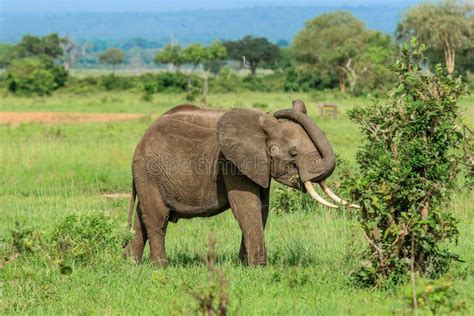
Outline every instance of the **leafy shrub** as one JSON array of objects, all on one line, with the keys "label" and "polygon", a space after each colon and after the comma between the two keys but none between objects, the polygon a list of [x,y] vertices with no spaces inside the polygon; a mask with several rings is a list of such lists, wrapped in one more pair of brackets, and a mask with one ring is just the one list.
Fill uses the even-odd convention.
[{"label": "leafy shrub", "polygon": [[112,222],[111,218],[99,213],[92,213],[87,215],[69,215],[53,227],[49,237],[50,241],[52,257],[58,259],[61,263],[73,261],[71,262],[83,263],[91,261],[96,254],[101,253],[114,253],[119,249],[124,237],[114,230],[117,225]]},{"label": "leafy shrub", "polygon": [[260,77],[249,75],[245,77],[244,77],[242,81],[243,83],[243,88],[247,90],[254,91],[269,92],[270,90],[265,81]]},{"label": "leafy shrub", "polygon": [[338,82],[336,78],[324,73],[311,74],[307,72],[302,73],[293,68],[291,68],[286,70],[285,75],[285,80],[283,86],[283,90],[290,92],[296,92],[300,91],[304,92],[308,92],[314,89],[331,89],[337,86]]},{"label": "leafy shrub", "polygon": [[201,93],[201,89],[198,88],[194,86],[190,86],[192,87],[189,87],[186,93],[185,97],[186,101],[192,102],[196,100]]},{"label": "leafy shrub", "polygon": [[444,75],[441,66],[436,66],[434,74],[428,74],[421,69],[424,47],[418,47],[414,40],[410,46],[405,46],[396,64],[397,86],[391,91],[387,104],[375,103],[371,106],[356,108],[350,112],[351,119],[359,124],[366,137],[364,145],[357,155],[360,173],[350,178],[344,185],[356,201],[361,204],[360,222],[369,245],[369,264],[363,267],[357,275],[361,280],[370,284],[383,284],[388,280],[395,282],[403,281],[408,271],[413,278],[417,271],[433,278],[446,271],[451,261],[458,257],[442,248],[442,242],[456,240],[458,233],[456,221],[449,211],[448,203],[456,187],[456,180],[464,157],[460,149],[463,139],[457,101],[464,91],[464,86],[461,81]]},{"label": "leafy shrub", "polygon": [[216,315],[223,316],[227,315],[229,302],[228,287],[228,282],[223,271],[217,268],[215,264],[216,259],[215,240],[211,235],[209,238],[209,247],[208,252],[204,260],[208,270],[208,284],[205,289],[196,290],[189,288],[188,290],[197,303],[196,309],[194,310],[194,314],[205,315]]},{"label": "leafy shrub", "polygon": [[143,89],[144,93],[142,97],[143,100],[148,102],[153,100],[153,96],[157,89],[156,90],[156,85],[152,82],[145,82]]},{"label": "leafy shrub", "polygon": [[[188,82],[188,78],[185,74],[179,73],[171,73],[165,72],[167,73],[161,73],[155,76],[153,79],[156,83],[157,92],[184,92],[187,90]],[[196,86],[198,85],[195,79],[191,79],[191,84]]]},{"label": "leafy shrub", "polygon": [[[423,280],[415,287],[417,302],[417,307],[423,310],[429,311],[433,315],[449,315],[461,312],[465,310],[466,304],[455,287],[452,281],[445,279],[440,279],[438,280]],[[409,305],[413,305],[413,289],[411,286],[407,286],[404,294],[405,302]]]},{"label": "leafy shrub", "polygon": [[272,199],[270,201],[270,208],[274,211],[278,213],[306,212],[309,210],[314,210],[317,204],[308,194],[303,194],[302,192],[289,188],[277,187],[274,191],[272,195]]},{"label": "leafy shrub", "polygon": [[214,80],[211,81],[210,87],[213,92],[227,93],[230,92],[237,92],[241,90],[242,82],[238,75],[228,67],[223,67]]},{"label": "leafy shrub", "polygon": [[15,252],[20,254],[27,253],[34,253],[38,251],[41,247],[42,241],[42,235],[38,230],[28,227],[16,221],[15,228],[11,230],[12,243],[12,247]]},{"label": "leafy shrub", "polygon": [[284,91],[291,92],[297,92],[301,89],[299,80],[298,75],[295,69],[291,68],[285,72],[285,76]]},{"label": "leafy shrub", "polygon": [[96,86],[99,84],[99,81],[97,77],[89,76],[87,77],[83,77],[85,78],[80,79],[80,83],[83,85]]},{"label": "leafy shrub", "polygon": [[103,89],[101,82],[100,77],[89,76],[84,78],[70,77],[68,80],[67,85],[63,88],[69,92],[79,94],[85,94],[97,91]]},{"label": "leafy shrub", "polygon": [[8,90],[16,94],[23,95],[30,95],[34,94],[41,95],[48,95],[58,88],[64,85],[67,79],[67,73],[62,66],[55,65],[50,61],[38,58],[26,58],[22,59],[17,59],[13,60],[7,69],[6,81]]},{"label": "leafy shrub", "polygon": [[113,74],[105,76],[104,75],[101,79],[101,83],[104,88],[108,91],[115,90],[128,90],[134,87],[135,86],[134,82],[134,78],[130,76],[116,76]]},{"label": "leafy shrub", "polygon": [[268,90],[273,92],[284,91],[284,86],[286,78],[285,73],[282,71],[277,71],[279,72],[274,72],[273,74],[262,77]]}]

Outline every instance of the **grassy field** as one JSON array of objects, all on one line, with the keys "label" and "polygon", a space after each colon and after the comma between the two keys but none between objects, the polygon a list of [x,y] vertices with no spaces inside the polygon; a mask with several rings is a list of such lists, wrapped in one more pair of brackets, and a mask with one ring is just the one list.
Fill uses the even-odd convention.
[{"label": "grassy field", "polygon": [[[238,225],[230,211],[209,219],[184,220],[169,225],[167,239],[170,267],[164,271],[150,265],[148,248],[144,264],[138,266],[122,258],[120,244],[93,255],[90,263],[72,265],[72,275],[61,274],[58,264],[42,251],[21,255],[0,269],[0,314],[193,314],[198,306],[190,291],[205,291],[209,285],[207,268],[201,257],[207,251],[209,234],[217,240],[217,266],[224,272],[228,282],[229,310],[230,314],[257,315],[265,314],[346,315],[411,314],[409,301],[405,296],[406,288],[402,286],[386,290],[357,288],[348,277],[360,264],[360,255],[365,243],[354,215],[345,211],[331,210],[320,206],[285,214],[274,209],[270,214],[266,237],[270,265],[264,268],[250,268],[240,265],[237,258],[241,235]],[[130,166],[133,150],[144,131],[152,123],[151,115],[159,114],[184,100],[182,95],[165,94],[157,95],[153,102],[143,102],[139,95],[128,93],[104,93],[87,95],[58,94],[42,98],[20,98],[7,96],[2,99],[1,111],[88,112],[120,112],[145,114],[141,119],[123,122],[43,125],[39,124],[24,124],[17,126],[0,126],[0,189],[1,195],[0,256],[11,255],[12,230],[17,222],[46,236],[68,215],[99,213],[111,218],[118,235],[125,230],[129,198],[114,199],[103,197],[104,192],[130,192]],[[361,138],[358,128],[350,122],[346,115],[347,109],[370,102],[363,98],[337,98],[329,95],[315,96],[278,93],[241,93],[209,96],[210,107],[251,107],[258,103],[265,103],[268,111],[289,107],[293,98],[305,99],[312,115],[329,138],[337,154],[355,167],[354,156]],[[457,293],[455,300],[465,304],[461,314],[474,315],[474,200],[470,192],[458,192],[450,208],[459,220],[460,238],[457,244],[448,245],[466,262],[456,264],[445,278]],[[341,113],[337,119],[323,119],[316,115],[316,105],[320,102],[337,103]],[[472,128],[474,121],[474,98],[470,97],[462,101],[465,122]]]}]

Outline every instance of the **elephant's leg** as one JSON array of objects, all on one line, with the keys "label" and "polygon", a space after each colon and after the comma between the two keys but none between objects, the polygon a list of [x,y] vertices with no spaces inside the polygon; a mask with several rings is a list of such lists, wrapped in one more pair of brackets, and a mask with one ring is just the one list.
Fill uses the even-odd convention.
[{"label": "elephant's leg", "polygon": [[162,267],[166,267],[168,263],[165,246],[165,237],[169,214],[169,211],[165,204],[157,187],[152,185],[143,184],[141,185],[137,185],[137,190],[139,193],[139,198],[143,221],[150,246],[152,264],[160,264]]},{"label": "elephant's leg", "polygon": [[247,251],[245,244],[244,238],[244,234],[242,232],[241,242],[240,246],[239,257],[240,261],[244,264],[248,264]]},{"label": "elephant's leg", "polygon": [[267,260],[266,255],[266,251],[264,239],[261,202],[258,186],[246,177],[241,175],[225,175],[224,178],[229,202],[232,210],[242,230],[245,249],[249,265],[265,265]]},{"label": "elephant's leg", "polygon": [[[263,229],[265,229],[269,211],[269,203],[270,189],[268,188],[266,189],[262,189],[260,193],[261,200],[262,206],[261,205],[262,219]],[[239,255],[239,259],[244,263],[248,263],[247,258],[247,251],[245,246],[244,235],[242,235],[240,248]]]},{"label": "elephant's leg", "polygon": [[261,211],[262,209],[262,218],[263,228],[265,229],[268,217],[269,211],[269,202],[270,192],[270,188],[263,189],[262,187],[260,194],[262,206]]},{"label": "elephant's leg", "polygon": [[135,236],[131,243],[128,246],[127,244],[126,253],[127,256],[133,256],[137,263],[141,262],[144,249],[147,239],[147,235],[143,221],[142,214],[139,201],[138,201],[136,212],[136,216],[134,228],[135,232]]}]

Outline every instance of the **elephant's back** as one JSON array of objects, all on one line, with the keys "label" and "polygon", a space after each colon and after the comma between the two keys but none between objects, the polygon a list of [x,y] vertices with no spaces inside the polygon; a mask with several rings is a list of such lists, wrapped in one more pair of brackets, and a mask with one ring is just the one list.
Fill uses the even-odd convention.
[{"label": "elephant's back", "polygon": [[218,161],[220,153],[220,148],[217,138],[217,123],[225,111],[204,110],[196,107],[182,106],[178,109],[174,108],[159,118],[147,131],[137,147],[134,159],[134,172],[139,174],[151,181],[158,184],[166,202],[176,210],[188,211],[213,208],[219,206],[217,195],[218,172]]}]

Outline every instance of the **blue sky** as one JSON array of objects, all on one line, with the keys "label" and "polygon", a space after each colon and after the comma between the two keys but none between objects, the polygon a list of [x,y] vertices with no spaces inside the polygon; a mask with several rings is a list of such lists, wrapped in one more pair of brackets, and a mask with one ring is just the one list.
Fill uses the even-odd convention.
[{"label": "blue sky", "polygon": [[371,0],[298,0],[203,0],[199,1],[195,0],[170,0],[166,1],[162,0],[0,0],[0,10],[9,11],[116,11],[163,11],[192,10],[201,9],[206,10],[263,6],[334,6],[336,7],[346,5],[354,6],[365,5],[377,5],[412,4],[421,1],[413,0],[387,0],[383,1]]}]

